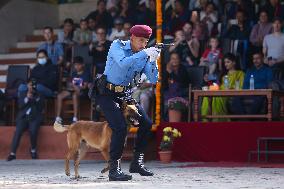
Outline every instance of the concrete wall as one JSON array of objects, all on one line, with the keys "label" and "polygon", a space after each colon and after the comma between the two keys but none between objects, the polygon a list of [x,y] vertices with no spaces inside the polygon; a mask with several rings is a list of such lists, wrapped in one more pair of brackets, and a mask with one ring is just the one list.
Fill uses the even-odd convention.
[{"label": "concrete wall", "polygon": [[75,22],[79,23],[79,22],[82,17],[86,17],[90,12],[96,9],[97,1],[98,0],[92,0],[90,1],[85,1],[82,3],[77,3],[65,4],[59,5],[59,22],[62,23],[63,23],[64,19],[67,18],[72,18]]},{"label": "concrete wall", "polygon": [[27,34],[31,35],[33,30],[41,28],[47,25],[51,26],[55,28],[62,24],[65,18],[72,18],[75,22],[79,22],[80,18],[87,16],[90,12],[96,9],[97,0],[86,0],[81,3],[76,3],[57,5],[26,0],[11,0],[7,3],[0,9],[0,53],[6,53],[10,47],[15,47],[18,40],[22,41]]},{"label": "concrete wall", "polygon": [[41,28],[48,25],[55,27],[59,26],[59,19],[58,6],[56,5],[25,0],[12,0],[0,9],[0,24],[1,28],[0,33],[0,53],[7,52],[8,48],[15,46],[17,41],[23,40],[25,35],[32,34],[32,31],[36,28]]}]

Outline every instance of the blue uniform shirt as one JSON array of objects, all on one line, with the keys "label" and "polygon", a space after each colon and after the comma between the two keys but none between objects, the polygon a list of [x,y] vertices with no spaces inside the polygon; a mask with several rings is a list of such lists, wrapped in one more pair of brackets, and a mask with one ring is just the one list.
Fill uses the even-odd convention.
[{"label": "blue uniform shirt", "polygon": [[111,45],[107,58],[106,65],[104,73],[107,77],[107,81],[116,85],[129,86],[132,81],[137,73],[144,73],[149,81],[154,84],[158,81],[158,70],[156,62],[149,62],[147,54],[143,50],[136,53],[133,53],[131,49],[130,41],[125,41],[115,40]]}]

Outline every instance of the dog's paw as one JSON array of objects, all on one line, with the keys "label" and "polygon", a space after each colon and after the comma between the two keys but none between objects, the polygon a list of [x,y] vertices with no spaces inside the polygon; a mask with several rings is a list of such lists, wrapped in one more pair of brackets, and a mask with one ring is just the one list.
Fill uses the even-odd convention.
[{"label": "dog's paw", "polygon": [[65,172],[66,176],[70,176],[70,172]]}]

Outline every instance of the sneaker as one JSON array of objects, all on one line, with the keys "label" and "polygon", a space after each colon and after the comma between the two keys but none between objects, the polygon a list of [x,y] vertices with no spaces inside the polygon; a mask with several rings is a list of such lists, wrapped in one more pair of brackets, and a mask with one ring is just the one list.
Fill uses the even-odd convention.
[{"label": "sneaker", "polygon": [[31,158],[34,159],[38,159],[37,152],[35,151],[36,152],[31,152]]},{"label": "sneaker", "polygon": [[61,117],[57,116],[55,120],[55,123],[62,125],[63,123],[63,121]]},{"label": "sneaker", "polygon": [[7,161],[11,161],[17,158],[16,157],[14,154],[9,154],[8,158],[7,156]]},{"label": "sneaker", "polygon": [[34,159],[38,159],[37,153],[36,149],[32,149],[30,150],[31,156],[31,158]]},{"label": "sneaker", "polygon": [[77,117],[73,117],[72,122],[72,123],[76,123],[78,120],[78,118]]}]

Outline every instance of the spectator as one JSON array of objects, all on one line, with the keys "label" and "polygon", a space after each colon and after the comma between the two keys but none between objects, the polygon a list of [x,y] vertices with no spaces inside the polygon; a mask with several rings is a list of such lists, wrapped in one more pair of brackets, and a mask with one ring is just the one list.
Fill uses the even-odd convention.
[{"label": "spectator", "polygon": [[209,36],[208,34],[208,30],[207,25],[201,22],[200,19],[199,15],[197,11],[192,11],[191,18],[192,19],[190,19],[193,24],[193,33],[194,37],[195,37],[202,43],[203,47],[205,42],[206,44],[206,40],[207,40]]},{"label": "spectator", "polygon": [[174,46],[172,46],[169,48],[169,52],[176,52],[178,53],[180,58],[181,58],[180,61],[188,67],[188,66],[192,66],[197,65],[199,50],[199,42],[194,36],[190,35],[186,36],[189,38],[185,38],[185,36],[182,30],[178,30],[180,31],[176,31],[175,35],[175,39]]},{"label": "spectator", "polygon": [[202,23],[206,24],[208,29],[209,35],[211,35],[213,30],[213,28],[217,22],[218,20],[218,15],[216,10],[215,12],[215,8],[213,3],[208,3],[206,6],[205,10],[202,10],[200,14],[200,19]]},{"label": "spectator", "polygon": [[246,18],[250,21],[253,21],[255,18],[255,13],[254,6],[252,1],[242,0],[236,0],[232,1],[227,1],[225,2],[224,11],[224,15],[226,20],[229,21],[236,18],[236,15],[238,11],[243,11],[246,16],[247,14],[248,18]]},{"label": "spectator", "polygon": [[62,118],[60,117],[62,109],[62,101],[68,97],[72,96],[74,113],[73,117],[72,122],[77,122],[78,120],[78,111],[79,97],[87,97],[88,90],[88,86],[91,81],[90,71],[86,69],[84,65],[83,58],[79,56],[78,57],[74,57],[74,71],[72,74],[72,78],[71,76],[72,83],[69,83],[69,85],[67,89],[60,92],[57,97],[57,116],[55,122],[62,124]]},{"label": "spectator", "polygon": [[88,24],[87,19],[83,18],[80,21],[80,29],[78,29],[75,31],[73,40],[78,44],[83,46],[84,45],[89,45],[92,41],[93,38],[92,33],[88,28]]},{"label": "spectator", "polygon": [[68,18],[64,20],[63,29],[64,30],[60,30],[57,35],[58,35],[58,42],[62,44],[65,54],[65,61],[67,62],[66,65],[67,68],[70,67],[70,63],[72,58],[72,48],[74,44],[73,40],[74,28],[74,21],[70,18]]},{"label": "spectator", "polygon": [[209,76],[208,74],[209,80],[217,80],[217,70],[221,72],[222,70],[222,60],[223,56],[220,48],[218,48],[219,42],[217,38],[215,37],[211,37],[210,40],[210,48],[207,48],[204,52],[200,60],[200,66],[205,66],[209,68]]},{"label": "spectator", "polygon": [[111,29],[113,25],[113,20],[111,15],[107,12],[106,8],[106,4],[105,0],[98,0],[97,5],[97,10],[96,10],[92,12],[87,16],[87,21],[89,18],[93,18],[91,19],[95,20],[97,27],[101,27],[109,29]]},{"label": "spectator", "polygon": [[[58,82],[58,69],[56,65],[52,64],[50,60],[48,58],[46,50],[41,49],[37,53],[37,63],[35,67],[31,70],[30,77],[31,78],[35,79],[37,82],[36,89],[39,94],[45,97],[54,97],[55,95],[55,91],[57,90]],[[29,87],[25,84],[21,84],[18,89],[19,92],[27,91]]]},{"label": "spectator", "polygon": [[202,10],[203,8],[204,7],[205,7],[208,2],[213,3],[215,3],[213,4],[217,7],[220,7],[221,5],[219,1],[220,0],[210,0],[212,1],[204,0],[190,0],[189,3],[189,11],[198,10]]},{"label": "spectator", "polygon": [[132,26],[132,24],[128,22],[125,22],[123,26],[123,29],[125,36],[124,35],[121,39],[126,41],[129,40],[131,35],[130,30]]},{"label": "spectator", "polygon": [[169,21],[168,22],[170,28],[170,32],[173,34],[177,31],[182,29],[182,28],[186,21],[188,21],[190,16],[188,11],[184,6],[184,5],[183,1],[179,0],[176,0],[175,3],[175,7],[171,14],[171,17]]},{"label": "spectator", "polygon": [[248,22],[246,20],[245,14],[242,10],[238,10],[236,14],[236,16],[237,24],[234,24],[230,26],[227,32],[226,38],[227,37],[232,40],[247,40],[249,39],[250,31],[250,26]]},{"label": "spectator", "polygon": [[[157,28],[156,27],[156,4],[155,0],[149,0],[149,11],[148,16],[146,21],[146,25],[148,25],[153,29]],[[152,33],[155,34],[155,33],[156,32]]]},{"label": "spectator", "polygon": [[116,16],[118,7],[117,8],[119,1],[120,0],[107,0],[106,6],[107,12],[108,12],[110,13],[112,17],[115,17]]},{"label": "spectator", "polygon": [[58,37],[58,42],[62,43],[63,44],[69,44],[67,45],[71,44],[72,46],[73,42],[73,38],[74,26],[74,21],[70,18],[66,18],[64,21],[63,26],[63,30],[60,30],[57,35]]},{"label": "spectator", "polygon": [[96,22],[93,18],[89,18],[88,21],[88,28],[92,33],[92,42],[95,42],[96,40]]},{"label": "spectator", "polygon": [[[250,79],[253,74],[254,80],[254,89],[267,89],[272,80],[272,71],[269,67],[264,64],[263,60],[263,54],[259,52],[253,54],[253,62],[254,66],[246,72],[244,82],[243,89],[249,89],[250,87]],[[253,97],[237,98],[237,97],[233,100],[231,109],[234,114],[256,114],[260,113],[263,108],[263,106],[265,101],[265,97],[261,96],[251,96]],[[248,100],[252,101],[247,111],[245,111],[243,101],[246,99],[250,99]]]},{"label": "spectator", "polygon": [[116,17],[121,17],[126,22],[130,22],[132,24],[136,23],[136,18],[134,10],[134,8],[130,6],[130,4],[128,0],[120,0],[118,7],[119,7],[118,9],[119,11]]},{"label": "spectator", "polygon": [[284,60],[284,35],[281,31],[281,25],[282,27],[281,21],[279,18],[275,18],[274,22],[273,23],[273,33],[265,36],[263,42],[263,53],[265,56],[265,63],[269,65],[270,67],[274,68],[278,69],[276,68],[280,67]]},{"label": "spectator", "polygon": [[186,40],[192,38],[193,30],[193,23],[191,22],[186,22],[183,26],[183,28],[182,29]]},{"label": "spectator", "polygon": [[170,54],[170,60],[167,65],[166,67],[166,71],[164,75],[164,90],[163,88],[164,96],[164,102],[167,106],[166,110],[168,111],[169,122],[178,122],[182,121],[182,118],[188,107],[188,86],[189,82],[188,80],[186,68],[181,64],[180,58],[178,53],[174,52]]},{"label": "spectator", "polygon": [[253,49],[254,52],[258,52],[262,50],[262,46],[264,37],[269,34],[272,33],[272,24],[268,22],[268,15],[266,11],[261,11],[259,15],[259,22],[253,26],[250,36],[250,42],[252,43]]},{"label": "spectator", "polygon": [[[225,71],[221,80],[221,84],[220,89],[223,90],[225,89],[224,81],[225,75],[228,76],[229,84],[229,89],[234,89],[239,87],[241,88],[243,84],[244,77],[244,73],[240,70],[240,66],[237,62],[236,56],[230,53],[229,53],[224,56],[224,61]],[[228,114],[228,107],[227,109],[228,103],[228,98],[226,97],[213,97],[212,102],[212,115],[224,115]],[[204,116],[208,115],[209,107],[209,101],[207,97],[204,97],[202,102],[201,111],[201,115]],[[213,119],[213,121],[229,121],[226,119]]]},{"label": "spectator", "polygon": [[148,113],[150,109],[150,100],[153,95],[152,85],[147,78],[145,74],[142,74],[140,79],[140,83],[141,83],[138,87],[134,87],[133,90],[134,91],[132,97],[139,103],[146,113]]},{"label": "spectator", "polygon": [[111,42],[106,39],[106,32],[104,28],[100,28],[100,27],[96,29],[97,40],[94,44],[92,43],[90,44],[89,49],[89,53],[92,57],[93,55],[93,77],[94,77],[98,74],[103,74],[105,67],[108,53],[111,43]]},{"label": "spectator", "polygon": [[112,29],[112,32],[110,36],[109,35],[109,40],[112,41],[116,39],[122,39],[125,35],[123,28],[123,26],[124,22],[122,18],[116,18],[114,21],[115,28]]},{"label": "spectator", "polygon": [[204,7],[205,9],[205,7],[208,2],[208,0],[191,0],[189,3],[189,11],[201,11]]},{"label": "spectator", "polygon": [[[136,20],[135,24],[147,24],[147,21],[149,21],[150,11],[147,7],[146,3],[147,5],[146,1],[142,1],[144,0],[140,1],[139,1],[137,10],[136,15]],[[148,25],[151,26],[153,25]]]},{"label": "spectator", "polygon": [[48,26],[44,28],[43,33],[44,37],[46,41],[42,44],[41,44],[37,50],[37,51],[44,50],[47,52],[49,60],[50,59],[52,63],[52,64],[57,65],[57,64],[60,65],[63,63],[63,59],[64,53],[61,43],[55,41],[55,39],[52,26],[51,28]]},{"label": "spectator", "polygon": [[269,66],[264,65],[263,58],[263,54],[259,52],[253,54],[253,64],[254,64],[253,68],[247,70],[244,81],[243,89],[249,89],[250,86],[249,81],[252,74],[254,77],[254,88],[257,89],[264,89],[268,88],[269,85],[272,80],[272,73],[271,68],[267,67]]},{"label": "spectator", "polygon": [[35,88],[36,84],[34,80],[30,79],[28,82],[27,87],[27,91],[22,91],[19,93],[18,102],[18,107],[19,109],[17,114],[16,123],[16,130],[13,138],[11,147],[11,151],[6,161],[10,161],[16,159],[16,153],[21,137],[23,133],[27,128],[29,129],[29,133],[31,145],[30,151],[32,159],[36,159],[38,158],[37,153],[37,143],[38,131],[41,123],[43,119],[43,106],[44,102],[42,96],[39,94]]},{"label": "spectator", "polygon": [[278,0],[267,0],[267,2],[262,8],[262,10],[266,10],[268,13],[269,22],[270,21],[274,21],[272,20],[276,17],[279,17],[282,21],[284,18],[284,5]]}]

